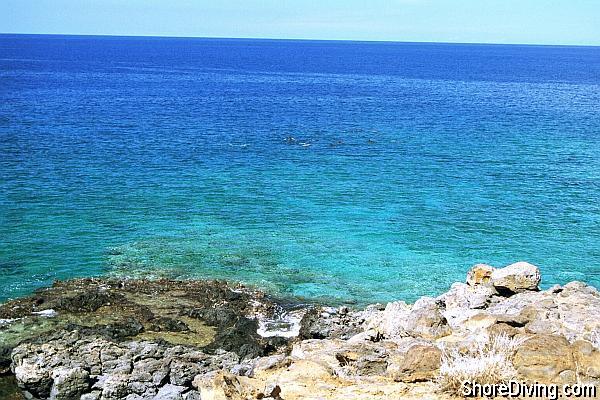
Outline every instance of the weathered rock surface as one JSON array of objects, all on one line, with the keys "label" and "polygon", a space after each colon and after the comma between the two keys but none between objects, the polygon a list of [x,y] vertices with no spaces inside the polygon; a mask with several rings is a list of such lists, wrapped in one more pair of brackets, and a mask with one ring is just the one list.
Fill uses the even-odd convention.
[{"label": "weathered rock surface", "polygon": [[503,268],[495,269],[491,272],[491,283],[498,291],[509,291],[513,293],[518,293],[530,290],[538,290],[538,286],[541,279],[539,268],[526,262],[518,262]]},{"label": "weathered rock surface", "polygon": [[433,345],[427,345],[417,344],[409,348],[406,352],[397,354],[390,357],[387,370],[388,375],[395,381],[412,382],[434,380],[440,367],[441,353],[440,349]]},{"label": "weathered rock surface", "polygon": [[467,284],[471,286],[486,285],[491,284],[492,274],[495,268],[489,265],[485,264],[477,264],[470,269],[467,274]]},{"label": "weathered rock surface", "polygon": [[222,283],[161,281],[156,282],[83,280],[60,283],[31,297],[0,305],[0,320],[15,321],[0,327],[0,367],[10,367],[20,388],[29,398],[42,399],[126,400],[151,399],[204,400],[209,399],[385,399],[389,398],[424,399],[448,398],[435,384],[445,352],[465,352],[479,347],[485,338],[513,338],[517,345],[509,359],[518,379],[548,383],[585,382],[600,383],[600,295],[596,289],[578,281],[539,291],[539,269],[522,261],[501,269],[480,263],[467,273],[467,283],[456,283],[438,298],[424,297],[411,305],[401,301],[372,305],[362,310],[303,305],[287,301],[280,303],[262,293]]}]

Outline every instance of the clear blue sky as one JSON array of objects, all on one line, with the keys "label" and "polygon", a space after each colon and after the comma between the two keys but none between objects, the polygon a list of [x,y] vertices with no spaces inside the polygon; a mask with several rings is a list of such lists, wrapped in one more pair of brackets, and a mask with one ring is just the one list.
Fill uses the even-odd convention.
[{"label": "clear blue sky", "polygon": [[274,0],[39,0],[0,0],[0,33],[40,33],[228,37],[333,39],[502,43],[566,44],[600,45],[600,0],[308,0],[302,1]]}]

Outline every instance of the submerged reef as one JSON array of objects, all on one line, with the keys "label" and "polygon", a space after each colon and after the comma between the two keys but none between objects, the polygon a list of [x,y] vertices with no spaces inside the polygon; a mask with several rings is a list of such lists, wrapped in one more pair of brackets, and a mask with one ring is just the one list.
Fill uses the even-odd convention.
[{"label": "submerged reef", "polygon": [[466,282],[453,284],[449,291],[437,297],[423,297],[412,305],[402,301],[371,305],[363,309],[307,304],[295,299],[281,299],[242,285],[219,281],[81,279],[59,282],[30,296],[0,304],[0,398],[104,400],[115,399],[325,399],[452,398],[460,394],[460,383],[468,378],[485,384],[514,381],[553,383],[600,383],[600,293],[592,287],[578,281],[541,291],[538,287],[541,277],[538,268],[523,261],[501,269],[479,263],[468,272]]}]

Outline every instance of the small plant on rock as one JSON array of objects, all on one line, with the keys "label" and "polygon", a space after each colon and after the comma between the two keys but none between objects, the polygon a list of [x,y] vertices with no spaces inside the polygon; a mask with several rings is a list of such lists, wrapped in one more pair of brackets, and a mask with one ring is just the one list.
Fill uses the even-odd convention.
[{"label": "small plant on rock", "polygon": [[494,384],[505,383],[516,377],[516,371],[513,365],[512,360],[517,349],[526,339],[509,338],[505,333],[492,337],[484,336],[475,342],[474,346],[470,350],[464,351],[443,349],[440,371],[437,380],[440,388],[445,391],[459,395],[464,381],[476,382],[480,384]]}]

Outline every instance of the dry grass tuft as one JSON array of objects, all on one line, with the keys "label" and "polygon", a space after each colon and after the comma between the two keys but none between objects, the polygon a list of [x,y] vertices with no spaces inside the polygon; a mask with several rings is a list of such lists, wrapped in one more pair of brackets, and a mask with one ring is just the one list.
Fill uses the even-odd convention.
[{"label": "dry grass tuft", "polygon": [[439,387],[444,391],[460,395],[463,382],[468,380],[483,384],[492,384],[505,383],[516,377],[516,371],[512,363],[513,357],[517,349],[525,340],[511,338],[503,334],[491,338],[486,336],[482,337],[470,351],[460,353],[457,349],[451,350],[442,350],[442,361],[438,378]]}]

